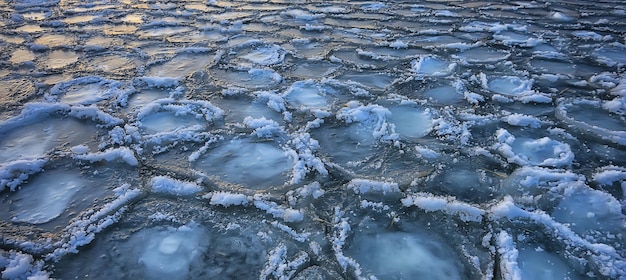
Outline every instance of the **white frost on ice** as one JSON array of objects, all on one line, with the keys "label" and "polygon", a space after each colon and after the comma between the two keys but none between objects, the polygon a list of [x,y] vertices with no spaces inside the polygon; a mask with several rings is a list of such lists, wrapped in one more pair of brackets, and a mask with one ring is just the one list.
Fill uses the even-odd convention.
[{"label": "white frost on ice", "polygon": [[227,192],[221,192],[213,192],[203,196],[204,199],[210,199],[210,205],[220,205],[224,207],[237,206],[241,205],[245,206],[253,199],[243,194]]},{"label": "white frost on ice", "polygon": [[3,279],[20,279],[39,280],[50,279],[50,276],[48,272],[44,270],[44,262],[40,260],[35,260],[31,255],[13,250],[8,251],[0,250],[0,268],[2,272],[1,274]]},{"label": "white frost on ice", "polygon": [[93,76],[88,76],[75,79],[65,82],[57,84],[45,95],[47,101],[58,101],[70,104],[79,105],[87,105],[96,103],[109,98],[114,98],[118,95],[122,94],[126,91],[132,90],[132,88],[128,89],[124,89],[124,84],[120,82],[105,79],[101,77]]},{"label": "white frost on ice", "polygon": [[536,117],[517,113],[513,113],[502,118],[504,122],[506,122],[511,125],[523,127],[538,128],[543,124],[543,121]]},{"label": "white frost on ice", "polygon": [[303,210],[299,209],[295,209],[281,205],[277,204],[276,202],[270,201],[263,195],[258,194],[254,196],[253,203],[255,207],[266,212],[276,218],[280,218],[286,222],[298,222],[304,220],[304,214]]},{"label": "white frost on ice", "polygon": [[128,164],[128,165],[135,166],[139,165],[139,162],[135,156],[135,154],[132,150],[127,147],[121,147],[117,148],[111,148],[101,152],[82,154],[76,154],[73,156],[75,159],[88,161],[94,163],[92,162],[105,161],[111,161],[120,160]]},{"label": "white frost on ice", "polygon": [[461,220],[465,222],[481,222],[485,213],[485,211],[478,207],[459,201],[452,197],[438,196],[428,193],[416,193],[405,196],[407,197],[401,199],[401,203],[406,207],[416,206],[426,211],[426,212],[441,211],[450,215],[458,215]]},{"label": "white frost on ice", "polygon": [[514,243],[512,238],[506,231],[501,231],[496,237],[496,245],[500,259],[500,264],[501,276],[503,279],[518,280],[522,280],[522,273],[520,269],[517,261],[518,257],[518,251]]},{"label": "white frost on ice", "polygon": [[611,165],[609,166],[605,166],[599,169],[593,174],[592,179],[596,182],[600,184],[600,185],[609,186],[616,182],[621,182],[621,186],[626,199],[626,168],[618,166]]},{"label": "white frost on ice", "polygon": [[166,176],[154,176],[150,181],[151,188],[153,192],[172,194],[170,195],[185,196],[195,194],[201,191],[202,187],[192,182],[185,181],[179,180]]},{"label": "white frost on ice", "polygon": [[595,266],[602,275],[610,278],[623,277],[626,273],[626,261],[621,258],[613,247],[609,245],[600,243],[595,243],[581,237],[571,230],[568,226],[556,221],[550,216],[543,211],[539,210],[529,211],[519,207],[514,203],[512,197],[506,196],[503,200],[489,209],[489,220],[507,219],[512,221],[523,220],[528,220],[539,225],[541,225],[549,229],[552,235],[566,243],[569,246],[576,246],[588,250],[588,254],[584,257]]},{"label": "white frost on ice", "polygon": [[253,129],[252,134],[256,135],[259,138],[272,138],[284,134],[284,130],[282,126],[281,126],[275,121],[264,117],[258,118],[254,118],[249,116],[244,119],[244,124],[249,128]]},{"label": "white frost on ice", "polygon": [[287,260],[287,247],[282,243],[268,253],[267,262],[260,274],[260,279],[276,279],[285,280],[292,279],[296,272],[307,263],[310,261],[310,257],[306,253],[302,251],[294,256],[292,260]]},{"label": "white frost on ice", "polygon": [[95,235],[118,221],[127,209],[125,205],[142,194],[139,189],[131,189],[131,184],[124,184],[116,189],[117,197],[112,201],[104,205],[97,212],[88,212],[78,218],[73,220],[65,229],[65,233],[60,241],[53,243],[57,248],[52,252],[46,255],[46,259],[57,261],[69,253],[78,253],[78,247],[86,245],[90,243],[95,239]]},{"label": "white frost on ice", "polygon": [[4,190],[5,188],[9,188],[10,191],[15,191],[17,187],[23,183],[28,179],[30,175],[34,174],[43,170],[44,164],[48,162],[48,159],[36,159],[34,160],[18,160],[6,163],[0,164],[0,191]]},{"label": "white frost on ice", "polygon": [[357,193],[363,194],[371,192],[381,192],[384,194],[395,192],[400,192],[400,190],[397,183],[391,182],[387,182],[375,181],[367,179],[353,179],[345,186],[350,189]]},{"label": "white frost on ice", "polygon": [[397,134],[393,133],[393,129],[386,119],[392,114],[387,108],[376,104],[363,105],[357,101],[351,101],[346,104],[347,106],[340,109],[336,114],[337,119],[345,121],[347,124],[358,123],[371,127],[373,138],[383,141],[395,140],[397,138]]}]

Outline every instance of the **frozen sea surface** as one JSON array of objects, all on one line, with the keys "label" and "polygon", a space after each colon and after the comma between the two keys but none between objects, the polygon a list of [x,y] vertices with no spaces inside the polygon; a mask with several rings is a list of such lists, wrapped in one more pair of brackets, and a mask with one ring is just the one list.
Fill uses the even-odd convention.
[{"label": "frozen sea surface", "polygon": [[622,1],[344,1],[164,1],[110,0],[87,2],[47,0],[0,0],[0,276],[4,279],[574,279],[626,279],[626,4]]}]

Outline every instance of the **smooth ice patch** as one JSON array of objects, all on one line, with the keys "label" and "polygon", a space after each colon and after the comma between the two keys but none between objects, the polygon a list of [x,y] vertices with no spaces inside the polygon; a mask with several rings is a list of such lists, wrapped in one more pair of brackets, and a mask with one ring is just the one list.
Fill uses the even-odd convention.
[{"label": "smooth ice patch", "polygon": [[291,105],[299,109],[322,109],[328,107],[328,102],[326,98],[326,94],[321,90],[320,86],[313,81],[309,80],[310,81],[302,81],[294,83],[284,94],[285,100]]},{"label": "smooth ice patch", "polygon": [[579,274],[566,263],[562,258],[555,254],[540,248],[525,247],[518,250],[518,255],[517,262],[521,271],[521,276],[523,280],[540,279],[569,279],[573,280],[578,279],[584,279]]},{"label": "smooth ice patch", "polygon": [[130,96],[125,107],[130,109],[134,109],[146,106],[147,105],[156,100],[170,97],[170,91],[166,89],[150,88],[146,88],[133,93]]},{"label": "smooth ice patch", "polygon": [[374,234],[361,234],[357,233],[345,253],[355,259],[364,271],[370,273],[380,279],[449,279],[463,279],[463,269],[457,256],[446,244],[425,234],[402,232],[385,232]]},{"label": "smooth ice patch", "polygon": [[411,62],[412,69],[415,74],[419,76],[436,76],[434,77],[443,76],[448,76],[453,72],[456,67],[456,63],[451,63],[443,59],[433,56],[423,56],[416,60]]},{"label": "smooth ice patch", "polygon": [[425,90],[422,94],[430,100],[434,100],[437,104],[438,103],[445,105],[450,105],[457,104],[463,101],[463,95],[455,87],[451,86],[441,86]]},{"label": "smooth ice patch", "polygon": [[278,122],[282,122],[282,115],[274,110],[273,110],[263,103],[249,100],[227,99],[220,100],[216,100],[218,106],[225,111],[224,118],[225,122],[230,123],[243,123],[245,118],[249,117],[257,119],[262,118]]},{"label": "smooth ice patch", "polygon": [[383,90],[392,84],[396,77],[390,74],[384,73],[353,74],[349,74],[343,75],[336,78],[338,80],[343,80],[349,82],[355,82],[370,88],[378,90]]},{"label": "smooth ice patch", "polygon": [[532,47],[538,44],[543,42],[543,40],[539,38],[536,38],[530,35],[524,34],[519,33],[511,31],[503,31],[493,35],[493,38],[497,40],[502,42],[505,46],[511,46]]},{"label": "smooth ice patch", "polygon": [[41,224],[46,223],[60,216],[68,206],[74,195],[82,188],[86,187],[90,184],[87,180],[82,178],[77,172],[57,171],[49,171],[35,177],[28,183],[24,185],[13,195],[8,198],[11,202],[9,212],[12,216],[12,221],[34,224]]},{"label": "smooth ice patch", "polygon": [[153,64],[149,66],[146,72],[146,76],[167,77],[172,77],[179,78],[187,76],[198,71],[202,71],[213,62],[214,55],[205,52],[195,53],[183,52],[175,56],[170,60],[160,63]]},{"label": "smooth ice patch", "polygon": [[206,121],[203,120],[191,115],[179,115],[174,112],[163,111],[151,114],[141,119],[139,127],[144,134],[154,134],[162,132],[169,132],[190,127],[197,125],[201,125],[202,126],[206,125]]},{"label": "smooth ice patch", "polygon": [[606,193],[585,187],[569,188],[556,208],[551,214],[556,221],[568,224],[571,229],[577,233],[583,235],[591,231],[595,231],[619,233],[626,231],[626,218],[621,212],[621,205],[614,197]]},{"label": "smooth ice patch", "polygon": [[213,70],[212,72],[217,78],[228,86],[241,87],[253,90],[268,89],[272,88],[280,84],[283,79],[281,75],[270,69],[257,69],[253,68],[246,71],[230,70]]},{"label": "smooth ice patch", "polygon": [[457,165],[453,165],[448,169],[444,170],[443,173],[435,178],[432,183],[434,188],[440,188],[446,192],[446,194],[455,196],[460,200],[472,202],[482,202],[493,197],[494,190],[493,186],[498,185],[500,177],[496,174],[492,174],[485,171],[484,170],[472,169],[464,165],[472,165],[468,162],[460,162],[461,164]]},{"label": "smooth ice patch", "polygon": [[241,184],[253,189],[261,189],[273,186],[279,186],[289,181],[289,171],[294,167],[294,160],[283,150],[278,147],[274,144],[266,142],[251,142],[248,140],[232,140],[208,152],[193,163],[193,167],[207,174],[219,176],[220,179],[228,182]]},{"label": "smooth ice patch", "polygon": [[420,138],[425,136],[432,130],[433,120],[429,110],[419,108],[409,105],[388,106],[388,110],[392,113],[388,119],[395,127],[395,132],[404,138]]},{"label": "smooth ice patch", "polygon": [[307,61],[305,62],[296,64],[291,72],[293,76],[306,79],[311,79],[322,78],[327,76],[331,74],[340,67],[339,66],[326,61]]},{"label": "smooth ice patch", "polygon": [[[3,136],[0,140],[0,161],[1,163],[22,159],[31,159],[43,157],[47,153],[56,148],[61,148],[63,144],[67,144],[71,146],[93,142],[93,138],[96,134],[97,130],[95,125],[91,125],[71,118],[46,118],[37,122],[27,123],[12,129],[8,130],[2,132]],[[0,130],[4,130],[0,126]]]},{"label": "smooth ice patch", "polygon": [[207,245],[203,242],[204,230],[196,225],[182,226],[178,228],[171,228],[167,230],[147,230],[139,233],[131,238],[129,242],[134,243],[133,247],[137,247],[143,249],[137,261],[145,268],[145,277],[152,279],[187,279],[190,269],[191,264],[198,259],[206,248]]},{"label": "smooth ice patch", "polygon": [[494,63],[510,58],[510,52],[498,49],[495,49],[487,47],[476,47],[462,52],[457,55],[452,56],[456,58],[467,63]]},{"label": "smooth ice patch", "polygon": [[497,93],[509,96],[518,96],[533,90],[532,89],[532,81],[528,80],[524,80],[518,77],[512,76],[506,76],[502,77],[497,77],[489,80],[486,85],[486,88],[496,93]]},{"label": "smooth ice patch", "polygon": [[46,68],[53,70],[58,70],[64,68],[77,62],[80,56],[76,52],[63,50],[54,50],[49,53],[41,58],[42,62],[42,65]]}]

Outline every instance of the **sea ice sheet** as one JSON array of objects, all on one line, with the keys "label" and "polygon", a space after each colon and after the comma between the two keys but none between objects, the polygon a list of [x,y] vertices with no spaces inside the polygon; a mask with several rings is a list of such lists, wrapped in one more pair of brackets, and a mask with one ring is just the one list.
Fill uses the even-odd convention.
[{"label": "sea ice sheet", "polygon": [[305,1],[154,1],[124,0],[120,3],[44,0],[0,1],[0,225],[0,270],[2,278],[187,279],[327,279],[396,278],[471,279],[576,278],[621,279],[626,277],[625,217],[626,193],[626,57],[624,37],[626,7],[618,1],[480,1]]}]

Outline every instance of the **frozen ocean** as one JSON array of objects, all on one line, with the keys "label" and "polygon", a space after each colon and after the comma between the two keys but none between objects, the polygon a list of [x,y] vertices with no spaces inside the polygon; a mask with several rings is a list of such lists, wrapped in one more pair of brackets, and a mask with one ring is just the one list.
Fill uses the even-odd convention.
[{"label": "frozen ocean", "polygon": [[438,279],[626,279],[626,1],[516,1],[430,0],[426,1],[194,0],[0,0],[0,274],[3,279]]}]

